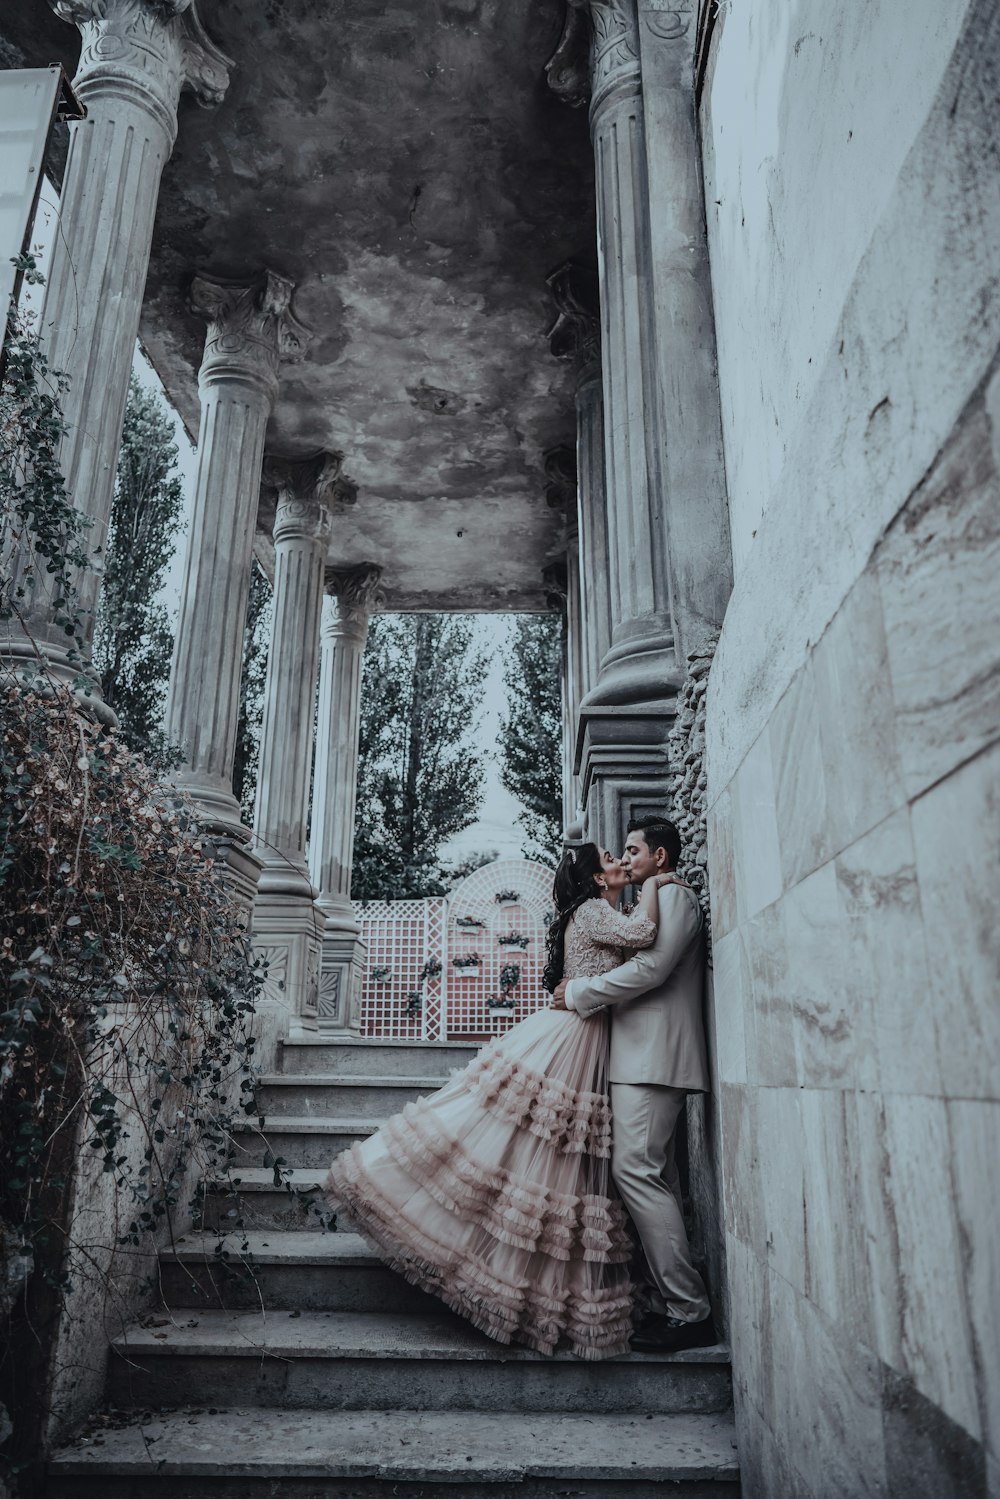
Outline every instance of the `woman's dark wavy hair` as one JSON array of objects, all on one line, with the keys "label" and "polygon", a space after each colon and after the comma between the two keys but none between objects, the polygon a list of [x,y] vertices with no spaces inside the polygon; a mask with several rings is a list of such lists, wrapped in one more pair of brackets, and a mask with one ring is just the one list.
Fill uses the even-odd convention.
[{"label": "woman's dark wavy hair", "polygon": [[602,871],[601,850],[594,843],[585,843],[574,849],[568,849],[559,863],[554,877],[553,898],[558,914],[549,929],[547,941],[547,962],[542,977],[543,986],[552,994],[563,976],[566,926],[576,910],[588,899],[601,897],[594,878]]}]

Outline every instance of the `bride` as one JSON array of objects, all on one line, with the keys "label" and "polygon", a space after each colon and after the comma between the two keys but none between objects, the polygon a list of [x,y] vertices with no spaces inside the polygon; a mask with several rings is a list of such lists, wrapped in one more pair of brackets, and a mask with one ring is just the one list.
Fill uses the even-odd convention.
[{"label": "bride", "polygon": [[[389,1265],[501,1343],[516,1341],[548,1354],[563,1340],[582,1359],[606,1358],[627,1352],[631,1328],[630,1241],[624,1212],[610,1181],[611,1121],[607,1081],[608,1021],[605,1013],[583,1024],[573,1012],[542,1009],[487,1045],[437,1093],[408,1105],[373,1135],[336,1157],[325,1183],[332,1205],[346,1208]],[[550,932],[545,984],[552,991],[560,978],[605,973],[654,940],[658,921],[657,889],[670,875],[645,881],[638,907],[630,917],[616,910],[628,877],[621,860],[589,843],[566,853],[556,871],[553,890],[558,914]]]}]

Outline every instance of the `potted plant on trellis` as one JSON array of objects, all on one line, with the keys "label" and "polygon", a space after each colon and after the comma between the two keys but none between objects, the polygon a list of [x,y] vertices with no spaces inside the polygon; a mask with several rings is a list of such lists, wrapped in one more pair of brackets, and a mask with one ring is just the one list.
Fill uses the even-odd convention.
[{"label": "potted plant on trellis", "polygon": [[391,981],[392,975],[391,967],[387,965],[381,965],[373,967],[370,975],[373,982],[379,984],[387,984]]},{"label": "potted plant on trellis", "polygon": [[520,892],[510,888],[497,891],[494,897],[495,903],[501,907],[516,905],[520,902]]},{"label": "potted plant on trellis", "polygon": [[481,959],[477,951],[456,955],[451,962],[458,976],[462,978],[470,978],[478,975]]},{"label": "potted plant on trellis", "polygon": [[520,932],[513,929],[505,933],[499,934],[497,940],[501,948],[525,951],[529,944],[529,938]]},{"label": "potted plant on trellis", "polygon": [[492,1011],[513,1011],[516,1003],[514,992],[520,981],[521,971],[519,965],[508,963],[501,968],[499,979],[500,994],[488,996],[487,1008]]},{"label": "potted plant on trellis", "polygon": [[457,918],[455,924],[458,929],[468,930],[482,929],[486,926],[484,921],[469,915],[465,915]]}]

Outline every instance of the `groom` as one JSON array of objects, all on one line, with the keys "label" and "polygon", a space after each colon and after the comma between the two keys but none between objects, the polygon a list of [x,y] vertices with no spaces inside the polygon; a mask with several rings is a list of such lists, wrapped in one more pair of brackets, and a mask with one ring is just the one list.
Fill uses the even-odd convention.
[{"label": "groom", "polygon": [[[669,882],[659,889],[659,925],[654,944],[607,974],[561,981],[554,993],[555,1008],[572,1009],[585,1018],[613,1005],[609,1075],[613,1123],[612,1174],[638,1233],[663,1310],[652,1311],[631,1338],[636,1351],[676,1351],[715,1344],[717,1337],[704,1284],[693,1266],[683,1219],[679,1178],[675,1161],[675,1131],[688,1091],[709,1091],[702,1009],[705,958],[703,913],[693,889]],[[629,823],[624,860],[634,884],[675,869],[681,849],[677,828],[666,819],[649,817]]]}]

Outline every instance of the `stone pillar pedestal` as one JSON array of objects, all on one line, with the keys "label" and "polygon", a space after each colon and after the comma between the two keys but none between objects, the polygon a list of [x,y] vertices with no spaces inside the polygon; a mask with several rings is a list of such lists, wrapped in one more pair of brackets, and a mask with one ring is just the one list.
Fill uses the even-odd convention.
[{"label": "stone pillar pedestal", "polygon": [[[183,87],[191,89],[202,104],[220,103],[228,84],[229,61],[208,39],[189,0],[164,5],[148,0],[51,0],[57,15],[80,26],[83,48],[73,88],[87,109],[87,118],[69,125],[71,136],[41,327],[50,364],[69,375],[69,387],[61,403],[68,429],[60,447],[60,462],[69,496],[91,523],[82,541],[95,569],[75,574],[85,645],[91,641],[126,401],[143,296],[161,174],[176,137],[178,98]],[[54,675],[70,683],[80,674],[65,633],[53,624],[51,582],[38,568],[24,629],[13,627],[3,650],[16,661],[33,661],[40,650]],[[22,573],[30,558],[26,548],[16,563]]]},{"label": "stone pillar pedestal", "polygon": [[210,323],[199,378],[201,405],[197,479],[166,712],[167,738],[181,746],[185,761],[175,777],[178,788],[190,794],[206,828],[229,845],[246,847],[250,836],[232,788],[244,624],[247,606],[254,529],[261,478],[265,427],[277,390],[279,361],[300,351],[305,335],[290,313],[291,283],[268,272],[253,285],[231,285],[199,276],[192,286],[192,304]]},{"label": "stone pillar pedestal", "polygon": [[306,865],[306,836],[324,570],[331,533],[331,515],[322,500],[339,471],[339,461],[328,454],[302,462],[276,459],[264,461],[264,486],[278,495],[274,528],[275,566],[271,638],[266,679],[254,827],[256,851],[262,866],[253,916],[254,946],[267,956],[269,968],[283,972],[283,989],[267,982],[268,1010],[281,1001],[274,1027],[275,1036],[316,1029],[323,920],[314,903],[315,892]]},{"label": "stone pillar pedestal", "polygon": [[321,633],[320,681],[309,867],[312,881],[320,892],[316,904],[324,922],[317,1022],[323,1031],[346,1036],[358,1034],[360,1015],[360,989],[366,954],[350,897],[356,800],[362,666],[370,610],[376,598],[382,569],[370,563],[356,567],[327,569]]}]

